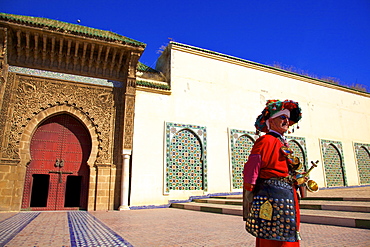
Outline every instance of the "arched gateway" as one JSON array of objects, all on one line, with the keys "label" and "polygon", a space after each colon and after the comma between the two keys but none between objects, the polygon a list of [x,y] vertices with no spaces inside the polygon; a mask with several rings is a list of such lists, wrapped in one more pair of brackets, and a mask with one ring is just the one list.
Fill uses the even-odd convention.
[{"label": "arched gateway", "polygon": [[[130,164],[133,145],[133,138],[136,90],[140,87],[138,81],[145,82],[143,88],[148,91],[162,91],[168,94],[170,90],[154,89],[152,81],[148,87],[146,80],[160,78],[161,87],[167,85],[167,80],[161,73],[137,63],[147,44],[108,31],[100,30],[44,18],[33,17],[0,13],[0,113],[0,179],[0,211],[74,209],[101,210],[128,209],[130,201]],[[137,80],[137,71],[141,71],[141,79]]]},{"label": "arched gateway", "polygon": [[90,155],[92,144],[90,134],[83,124],[75,118],[67,114],[60,114],[51,117],[42,122],[33,134],[30,145],[31,160],[27,168],[22,205],[22,209],[41,210],[56,210],[87,209],[87,205],[89,178],[89,168],[87,161]]}]

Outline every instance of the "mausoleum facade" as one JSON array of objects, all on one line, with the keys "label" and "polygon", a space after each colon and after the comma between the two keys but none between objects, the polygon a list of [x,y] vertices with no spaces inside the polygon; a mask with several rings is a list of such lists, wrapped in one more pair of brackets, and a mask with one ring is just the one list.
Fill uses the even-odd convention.
[{"label": "mausoleum facade", "polygon": [[0,13],[0,19],[0,149],[0,210],[7,211],[32,210],[115,210],[168,206],[172,200],[185,200],[192,196],[238,193],[242,192],[242,170],[254,141],[259,137],[254,128],[254,122],[268,99],[291,99],[299,102],[304,117],[298,126],[287,135],[290,145],[307,170],[311,161],[319,160],[318,167],[312,170],[310,177],[323,187],[370,185],[370,94],[242,59],[176,42],[170,42],[159,58],[155,69],[138,62],[146,44],[114,33],[48,19]]}]

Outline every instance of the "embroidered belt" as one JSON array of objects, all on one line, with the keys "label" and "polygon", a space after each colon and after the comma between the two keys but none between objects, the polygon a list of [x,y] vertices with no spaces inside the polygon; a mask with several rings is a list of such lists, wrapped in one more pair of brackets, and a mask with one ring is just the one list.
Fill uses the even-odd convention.
[{"label": "embroidered belt", "polygon": [[[286,184],[286,186],[290,186],[290,187],[294,184],[294,180],[289,176],[287,177],[279,177],[267,179],[260,179],[260,182],[267,183],[275,183],[273,184],[278,185],[282,186]],[[280,182],[282,183],[279,183]]]},{"label": "embroidered belt", "polygon": [[246,230],[255,237],[274,240],[283,241],[294,242],[299,239],[299,235],[297,227],[295,208],[295,204],[291,182],[289,183],[280,179],[273,178],[273,179],[262,179],[257,181],[254,197],[250,211],[246,221]]}]

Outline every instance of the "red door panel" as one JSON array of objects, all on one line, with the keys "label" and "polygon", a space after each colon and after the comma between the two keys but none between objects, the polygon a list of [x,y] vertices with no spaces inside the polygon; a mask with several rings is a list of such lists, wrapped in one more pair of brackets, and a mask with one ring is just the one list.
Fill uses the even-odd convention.
[{"label": "red door panel", "polygon": [[[67,210],[80,208],[87,209],[87,197],[89,174],[89,170],[86,162],[90,154],[91,148],[91,139],[87,130],[78,120],[67,114],[62,114],[50,118],[45,121],[38,127],[33,136],[31,142],[31,161],[27,169],[26,176],[22,208],[30,208],[33,210]],[[72,186],[81,191],[76,191],[66,193],[66,188]],[[46,205],[42,207],[35,205],[44,205],[46,200]],[[50,176],[36,176],[42,174]],[[48,189],[45,189],[47,183]],[[67,179],[69,175],[71,178]]]}]

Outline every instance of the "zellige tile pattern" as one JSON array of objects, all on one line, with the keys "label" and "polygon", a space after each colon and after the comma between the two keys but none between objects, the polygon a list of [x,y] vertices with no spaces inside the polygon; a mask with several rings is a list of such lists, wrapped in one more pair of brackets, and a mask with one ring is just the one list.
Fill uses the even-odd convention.
[{"label": "zellige tile pattern", "polygon": [[323,157],[326,180],[327,187],[347,186],[346,172],[344,162],[342,143],[338,141],[321,140],[321,144],[323,152]]},{"label": "zellige tile pattern", "polygon": [[230,143],[232,171],[232,177],[233,189],[241,189],[243,185],[243,173],[244,165],[248,158],[251,151],[256,138],[259,136],[251,137],[255,134],[250,131],[239,130],[235,129],[230,129]]},{"label": "zellige tile pattern", "polygon": [[69,211],[68,214],[68,221],[70,233],[71,242],[71,246],[121,246],[133,246],[128,242],[124,240],[124,239],[94,217],[87,212],[83,211]]},{"label": "zellige tile pattern", "polygon": [[207,190],[207,135],[206,128],[201,126],[186,124],[180,124],[167,122],[166,126],[166,180],[165,193],[168,193],[172,190]]},{"label": "zellige tile pattern", "polygon": [[356,159],[358,167],[359,178],[360,182],[361,185],[370,184],[370,144],[365,144],[355,143]]},{"label": "zellige tile pattern", "polygon": [[27,213],[19,213],[1,222],[0,223],[0,246],[3,246],[13,239],[16,235],[20,232],[33,220],[41,213],[38,212],[31,212]]},{"label": "zellige tile pattern", "polygon": [[[32,221],[15,237],[6,245],[7,247],[36,246],[70,246],[70,241],[68,225],[67,214],[65,211],[43,211]],[[24,214],[31,214],[34,212],[21,212]]]}]

